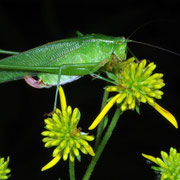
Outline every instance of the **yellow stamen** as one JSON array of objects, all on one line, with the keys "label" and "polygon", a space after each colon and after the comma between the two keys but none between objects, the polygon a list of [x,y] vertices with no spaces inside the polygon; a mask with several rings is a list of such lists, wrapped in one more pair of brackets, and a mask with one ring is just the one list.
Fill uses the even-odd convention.
[{"label": "yellow stamen", "polygon": [[94,121],[88,129],[91,130],[93,130],[95,127],[96,129],[96,127],[104,117],[111,108],[115,103],[120,96],[120,94],[117,94],[116,96],[111,99],[101,112]]},{"label": "yellow stamen", "polygon": [[58,163],[61,158],[61,156],[63,155],[59,154],[47,164],[40,170],[43,171],[44,171],[52,167]]},{"label": "yellow stamen", "polygon": [[59,90],[60,97],[61,109],[62,111],[66,110],[67,106],[66,102],[66,98],[62,87],[60,85]]},{"label": "yellow stamen", "polygon": [[150,155],[149,155],[142,153],[142,156],[147,159],[157,164],[156,158]]},{"label": "yellow stamen", "polygon": [[169,112],[156,103],[154,103],[153,107],[163,116],[176,128],[178,128],[178,125],[176,120],[174,116]]}]

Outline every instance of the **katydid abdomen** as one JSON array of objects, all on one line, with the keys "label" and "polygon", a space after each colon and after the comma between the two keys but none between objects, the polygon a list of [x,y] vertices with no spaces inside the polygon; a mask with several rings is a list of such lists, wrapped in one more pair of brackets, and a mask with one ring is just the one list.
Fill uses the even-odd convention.
[{"label": "katydid abdomen", "polygon": [[[20,53],[16,55],[5,58],[0,61],[0,83],[20,79],[28,75],[37,75],[45,84],[52,85],[56,82],[58,71],[59,73],[59,67],[65,65],[65,68],[62,68],[61,73],[63,75],[68,75],[70,80],[73,79],[71,76],[80,76],[88,74],[96,70],[105,64],[101,63],[104,61],[109,62],[112,54],[116,54],[120,62],[126,58],[126,39],[118,37],[113,37],[97,34],[92,34],[74,38],[57,41],[43,45],[33,49]],[[68,79],[66,76],[66,82]]]}]

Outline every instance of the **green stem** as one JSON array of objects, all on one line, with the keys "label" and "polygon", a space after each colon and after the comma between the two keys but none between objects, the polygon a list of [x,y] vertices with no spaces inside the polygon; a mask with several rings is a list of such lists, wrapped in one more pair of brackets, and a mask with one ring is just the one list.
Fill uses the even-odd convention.
[{"label": "green stem", "polygon": [[69,172],[70,180],[75,180],[75,162],[72,162],[69,158]]},{"label": "green stem", "polygon": [[83,178],[83,180],[88,180],[90,177],[98,160],[99,160],[100,156],[102,153],[107,143],[110,138],[115,127],[119,118],[122,113],[123,112],[119,109],[121,108],[117,108],[117,109],[108,128],[96,152],[96,154],[92,159],[85,174]]},{"label": "green stem", "polygon": [[[104,124],[104,118],[99,125],[98,124],[96,139],[95,146],[94,150],[95,148],[95,152],[101,140],[102,132],[103,134]],[[104,93],[101,106],[101,111],[103,109],[106,104],[109,93],[110,92],[108,92],[105,90],[104,89]]]}]

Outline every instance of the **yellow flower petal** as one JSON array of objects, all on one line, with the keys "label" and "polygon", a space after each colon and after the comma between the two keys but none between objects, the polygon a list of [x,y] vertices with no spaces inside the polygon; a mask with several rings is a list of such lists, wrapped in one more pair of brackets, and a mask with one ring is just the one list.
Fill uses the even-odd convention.
[{"label": "yellow flower petal", "polygon": [[106,88],[106,91],[115,92],[113,91],[118,91],[118,87],[116,86],[110,86]]},{"label": "yellow flower petal", "polygon": [[154,103],[153,107],[163,116],[176,128],[178,128],[178,125],[176,120],[174,116],[169,112],[156,103]]},{"label": "yellow flower petal", "polygon": [[117,104],[119,104],[123,101],[126,96],[126,93],[125,93],[121,94],[121,96],[117,99],[116,103],[117,101]]},{"label": "yellow flower petal", "polygon": [[84,147],[88,153],[92,156],[95,156],[95,154],[91,146],[87,145],[89,146],[86,146]]},{"label": "yellow flower petal", "polygon": [[66,100],[66,98],[62,87],[60,85],[59,90],[60,98],[61,108],[62,112],[64,110],[65,111],[67,107]]},{"label": "yellow flower petal", "polygon": [[111,108],[115,103],[120,96],[120,94],[118,94],[112,98],[104,108],[94,121],[88,129],[91,130],[93,130],[95,127],[96,129],[96,127],[104,117]]},{"label": "yellow flower petal", "polygon": [[147,159],[157,164],[156,158],[150,155],[149,155],[142,153],[142,156]]},{"label": "yellow flower petal", "polygon": [[44,171],[52,167],[58,163],[61,158],[61,156],[63,155],[59,154],[47,164],[40,170],[43,171]]}]

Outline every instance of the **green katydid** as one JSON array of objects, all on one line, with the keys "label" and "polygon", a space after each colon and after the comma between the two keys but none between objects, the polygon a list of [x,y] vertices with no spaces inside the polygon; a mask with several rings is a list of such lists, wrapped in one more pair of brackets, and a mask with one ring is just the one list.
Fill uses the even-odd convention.
[{"label": "green katydid", "polygon": [[[100,34],[96,34],[84,35],[78,32],[78,37],[73,38],[69,39],[61,40],[46,44],[24,52],[18,53],[10,51],[6,51],[0,50],[0,53],[16,54],[5,58],[0,61],[0,83],[1,83],[22,78],[25,78],[26,82],[30,85],[36,88],[48,87],[54,85],[59,84],[64,84],[72,81],[77,79],[81,76],[94,73],[102,67],[107,63],[114,59],[119,60],[117,61],[121,62],[126,59],[127,51],[127,43],[134,41],[121,37],[117,37],[107,36]],[[37,81],[31,77],[33,76],[37,76],[39,80]],[[56,96],[57,98],[57,90],[56,92]],[[55,102],[56,105],[56,98]]]},{"label": "green katydid", "polygon": [[5,58],[0,61],[0,83],[21,78],[26,77],[32,73],[38,77],[44,85],[52,85],[57,84],[57,80],[60,66],[61,68],[61,75],[67,75],[70,77],[64,76],[61,77],[61,82],[71,80],[72,76],[80,76],[89,74],[95,72],[107,62],[111,61],[112,54],[116,55],[119,60],[122,61],[126,59],[127,44],[127,40],[122,37],[113,37],[97,34],[93,34],[89,35],[82,35],[75,38],[62,40],[46,44],[24,52]]},{"label": "green katydid", "polygon": [[[106,63],[110,61],[112,57],[112,54],[116,55],[119,60],[122,61],[126,59],[127,44],[127,40],[122,37],[112,37],[99,34],[83,35],[78,32],[78,37],[73,38],[69,39],[61,40],[46,44],[24,52],[5,58],[0,61],[0,83],[21,78],[25,78],[26,82],[32,86],[38,88],[54,85],[58,83],[58,78],[61,74],[61,80],[59,84],[63,84],[75,80],[80,76],[85,75],[92,73],[96,71]],[[31,75],[37,75],[39,81],[33,80]],[[57,96],[56,94],[55,103],[56,107],[56,100]]]}]

